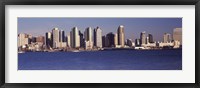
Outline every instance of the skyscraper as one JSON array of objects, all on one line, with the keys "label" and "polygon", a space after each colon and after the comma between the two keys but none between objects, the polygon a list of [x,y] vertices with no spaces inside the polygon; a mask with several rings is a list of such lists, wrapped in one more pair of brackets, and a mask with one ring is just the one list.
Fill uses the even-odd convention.
[{"label": "skyscraper", "polygon": [[146,40],[146,44],[149,44],[149,37],[147,35]]},{"label": "skyscraper", "polygon": [[51,38],[52,34],[51,32],[46,32],[45,37],[45,43],[46,47],[50,48],[51,46],[52,48],[52,36]]},{"label": "skyscraper", "polygon": [[140,41],[141,45],[142,45],[146,44],[146,32],[144,31],[145,32],[141,32],[140,37]]},{"label": "skyscraper", "polygon": [[141,46],[140,39],[135,39],[135,46]]},{"label": "skyscraper", "polygon": [[149,43],[154,43],[153,39],[153,35],[152,34],[148,34],[149,39]]},{"label": "skyscraper", "polygon": [[163,41],[164,43],[168,43],[171,42],[171,35],[168,33],[164,33],[163,37]]},{"label": "skyscraper", "polygon": [[114,42],[115,48],[118,44],[118,37],[116,33],[114,36]]},{"label": "skyscraper", "polygon": [[87,27],[89,28],[86,28],[84,33],[85,43],[87,43],[88,47],[91,48],[93,47],[92,35],[92,31],[91,27]]},{"label": "skyscraper", "polygon": [[94,28],[94,46],[99,47],[97,48],[102,48],[102,31],[98,26],[95,30]]},{"label": "skyscraper", "polygon": [[117,34],[118,32],[118,45],[121,45],[121,47],[124,47],[125,40],[124,27],[125,26],[121,25],[118,27]]},{"label": "skyscraper", "polygon": [[182,28],[175,28],[173,31],[173,40],[176,40],[180,42],[182,46]]},{"label": "skyscraper", "polygon": [[80,40],[79,31],[77,27],[72,28],[72,31],[70,33],[70,37],[71,39],[70,40],[72,49],[73,48],[79,48],[80,46]]},{"label": "skyscraper", "polygon": [[58,28],[54,28],[52,31],[53,37],[53,48],[58,48],[59,44],[60,46],[59,41],[59,32]]},{"label": "skyscraper", "polygon": [[106,47],[106,36],[102,36],[102,47]]},{"label": "skyscraper", "polygon": [[114,37],[115,35],[111,32],[107,34],[106,37],[106,46],[109,47],[113,47],[114,45]]},{"label": "skyscraper", "polygon": [[59,42],[65,42],[66,41],[65,36],[65,32],[62,30],[60,30],[59,35]]},{"label": "skyscraper", "polygon": [[80,30],[79,30],[80,42],[80,47],[84,47],[84,43],[83,32],[82,34]]},{"label": "skyscraper", "polygon": [[127,45],[130,47],[132,47],[133,43],[132,45],[132,40],[131,39],[127,39]]},{"label": "skyscraper", "polygon": [[67,46],[70,47],[71,47],[70,36],[69,34],[66,38]]},{"label": "skyscraper", "polygon": [[24,45],[28,44],[28,37],[27,39],[26,34],[21,34],[23,33],[19,34],[18,35],[18,47],[20,47]]},{"label": "skyscraper", "polygon": [[92,41],[92,31],[91,27],[89,27],[85,29],[84,35],[85,41]]}]

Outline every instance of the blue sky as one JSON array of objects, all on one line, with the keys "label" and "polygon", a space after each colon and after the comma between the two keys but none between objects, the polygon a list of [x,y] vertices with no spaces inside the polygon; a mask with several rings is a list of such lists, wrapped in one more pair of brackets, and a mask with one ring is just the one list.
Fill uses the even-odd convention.
[{"label": "blue sky", "polygon": [[148,34],[148,33],[152,34],[155,41],[162,41],[163,39],[163,35],[164,33],[168,33],[172,34],[174,28],[181,27],[182,29],[182,18],[18,18],[18,33],[26,33],[31,34],[34,36],[45,35],[45,32],[51,32],[53,28],[57,27],[59,30],[63,30],[67,33],[65,34],[69,34],[69,33],[73,27],[77,26],[79,30],[83,33],[86,27],[92,27],[92,29],[96,28],[98,25],[102,30],[104,35],[110,32],[117,33],[117,29],[119,25],[124,25],[125,29],[125,38],[128,39],[135,39],[140,37],[140,33],[144,31]]}]

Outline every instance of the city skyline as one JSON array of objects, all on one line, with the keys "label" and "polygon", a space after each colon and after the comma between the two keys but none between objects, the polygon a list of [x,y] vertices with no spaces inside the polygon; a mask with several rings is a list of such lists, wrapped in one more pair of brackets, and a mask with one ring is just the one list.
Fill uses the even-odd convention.
[{"label": "city skyline", "polygon": [[91,26],[92,32],[93,35],[93,32],[96,27],[100,27],[102,31],[102,36],[107,34],[108,33],[113,32],[111,33],[116,34],[118,29],[119,25],[123,25],[124,26],[125,40],[127,39],[131,39],[134,40],[140,38],[140,33],[144,31],[148,34],[152,34],[154,37],[154,41],[163,41],[163,34],[166,33],[173,34],[173,29],[176,28],[182,28],[182,18],[18,18],[18,34],[21,33],[25,33],[30,34],[34,36],[45,36],[46,31],[47,32],[49,32],[54,28],[58,28],[59,30],[63,30],[66,36],[69,36],[72,28],[76,27],[82,32],[80,33],[84,33],[85,29]]}]

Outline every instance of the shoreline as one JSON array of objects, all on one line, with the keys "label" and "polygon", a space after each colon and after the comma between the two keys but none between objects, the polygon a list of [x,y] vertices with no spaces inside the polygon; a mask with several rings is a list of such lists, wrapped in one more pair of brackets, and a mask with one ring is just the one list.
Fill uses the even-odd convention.
[{"label": "shoreline", "polygon": [[64,51],[62,50],[51,50],[47,51],[49,50],[43,51],[18,51],[18,53],[22,53],[31,52],[87,52],[100,51],[115,51],[126,50],[130,50],[141,51],[145,51],[158,50],[182,50],[182,48],[178,48],[166,49],[161,48],[163,49],[141,49],[127,48],[107,48],[107,49],[93,50],[68,50]]}]

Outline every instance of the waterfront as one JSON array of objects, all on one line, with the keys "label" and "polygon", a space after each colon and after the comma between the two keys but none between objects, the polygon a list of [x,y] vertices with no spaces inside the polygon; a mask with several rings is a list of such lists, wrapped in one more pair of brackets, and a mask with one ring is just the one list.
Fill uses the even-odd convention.
[{"label": "waterfront", "polygon": [[73,52],[33,52],[19,53],[18,56],[18,70],[181,70],[182,68],[182,50],[180,49],[174,50],[176,49],[171,49],[173,50],[119,50],[99,51],[93,51]]}]

